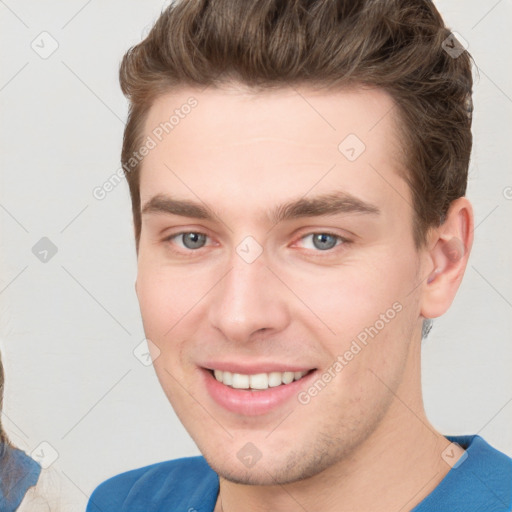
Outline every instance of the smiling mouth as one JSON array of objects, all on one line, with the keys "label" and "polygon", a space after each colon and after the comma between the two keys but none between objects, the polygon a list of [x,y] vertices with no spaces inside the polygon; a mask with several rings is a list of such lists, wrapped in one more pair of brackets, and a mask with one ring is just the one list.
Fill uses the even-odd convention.
[{"label": "smiling mouth", "polygon": [[219,370],[209,370],[217,381],[225,385],[234,389],[249,390],[255,390],[260,391],[282,386],[285,386],[301,379],[316,369],[312,369],[307,371],[293,372],[288,371],[282,372],[277,372],[261,373],[249,375]]}]

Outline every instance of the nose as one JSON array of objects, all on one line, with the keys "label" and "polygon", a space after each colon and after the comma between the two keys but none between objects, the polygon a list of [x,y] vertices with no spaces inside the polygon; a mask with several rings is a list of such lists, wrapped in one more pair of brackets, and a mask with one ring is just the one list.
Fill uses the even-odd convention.
[{"label": "nose", "polygon": [[210,325],[221,331],[227,340],[240,343],[249,342],[256,335],[265,331],[269,334],[281,331],[286,328],[290,321],[289,309],[286,300],[286,291],[273,272],[267,267],[267,263],[264,253],[257,259],[250,264],[245,261],[235,252],[230,261],[230,270],[211,292],[208,313]]}]

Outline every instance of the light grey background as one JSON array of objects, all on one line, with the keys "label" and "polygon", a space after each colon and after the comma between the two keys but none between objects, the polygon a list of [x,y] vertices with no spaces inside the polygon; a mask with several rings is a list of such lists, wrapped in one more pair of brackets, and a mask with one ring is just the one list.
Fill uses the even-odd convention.
[{"label": "light grey background", "polygon": [[[95,0],[54,1],[0,0],[0,102],[1,106],[0,199],[1,252],[0,293],[0,345],[7,377],[2,420],[13,442],[49,462],[58,455],[51,467],[62,480],[67,511],[83,510],[88,496],[98,482],[119,472],[166,459],[198,454],[197,448],[179,423],[159,386],[151,366],[145,366],[132,353],[144,338],[134,287],[136,264],[128,186],[123,182],[100,202],[91,193],[117,171],[127,104],[117,84],[118,65],[124,52],[143,37],[165,4],[155,0]],[[510,149],[512,140],[511,1],[442,0],[436,3],[450,26],[466,40],[480,70],[475,82],[474,143],[468,195],[473,202],[476,216],[475,244],[464,282],[450,312],[436,323],[424,347],[424,392],[427,411],[434,425],[445,434],[478,433],[499,449],[512,456],[512,342],[512,255],[511,247],[512,181]],[[59,251],[44,263],[31,250],[42,237],[48,237]],[[55,52],[46,58],[39,56],[52,49],[53,40],[59,44]]]}]

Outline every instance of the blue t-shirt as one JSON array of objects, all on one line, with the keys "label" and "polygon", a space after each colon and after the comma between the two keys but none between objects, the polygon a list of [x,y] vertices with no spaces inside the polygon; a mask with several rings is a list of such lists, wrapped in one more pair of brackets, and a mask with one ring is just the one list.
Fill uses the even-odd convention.
[{"label": "blue t-shirt", "polygon": [[41,471],[41,466],[23,451],[14,447],[8,443],[0,442],[0,512],[13,512],[17,510],[27,491],[31,487],[36,485]]},{"label": "blue t-shirt", "polygon": [[[190,457],[159,463],[117,475],[98,486],[90,498],[86,512],[213,512],[217,498],[219,487],[218,476],[209,466],[203,457]],[[512,508],[512,459],[492,447],[479,436],[446,436],[450,441],[458,443],[467,451],[434,490],[410,512],[510,512]]]}]

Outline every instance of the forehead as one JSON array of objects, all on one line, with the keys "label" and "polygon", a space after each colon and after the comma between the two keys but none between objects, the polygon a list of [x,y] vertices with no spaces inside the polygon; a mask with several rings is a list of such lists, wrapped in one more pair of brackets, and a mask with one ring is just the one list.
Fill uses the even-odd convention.
[{"label": "forehead", "polygon": [[[141,203],[160,192],[166,187],[182,191],[184,196],[191,197],[191,192],[206,198],[216,192],[233,198],[249,191],[255,194],[259,191],[267,200],[286,192],[291,196],[302,195],[315,186],[317,192],[325,192],[334,187],[375,202],[375,194],[382,195],[384,180],[400,180],[398,170],[401,164],[395,105],[391,97],[383,90],[359,88],[350,90],[320,91],[307,88],[286,88],[255,93],[240,87],[233,86],[220,89],[210,87],[203,90],[184,88],[158,97],[147,114],[144,130],[144,140],[151,139],[155,146],[144,159],[141,168]],[[193,184],[192,191],[186,184]]]},{"label": "forehead", "polygon": [[[394,101],[383,89],[361,87],[331,91],[289,87],[256,93],[242,86],[227,85],[222,88],[207,87],[206,89],[182,88],[157,97],[148,113],[145,125],[145,133],[157,132],[160,125],[170,121],[173,138],[181,143],[189,141],[195,143],[195,135],[212,144],[227,143],[234,145],[249,138],[264,138],[281,137],[289,141],[298,143],[314,141],[330,145],[337,142],[346,133],[356,133],[364,141],[374,143],[378,141],[379,133],[388,133],[390,128],[395,128]],[[183,122],[188,118],[193,118],[194,130],[187,129],[191,123]]]}]

